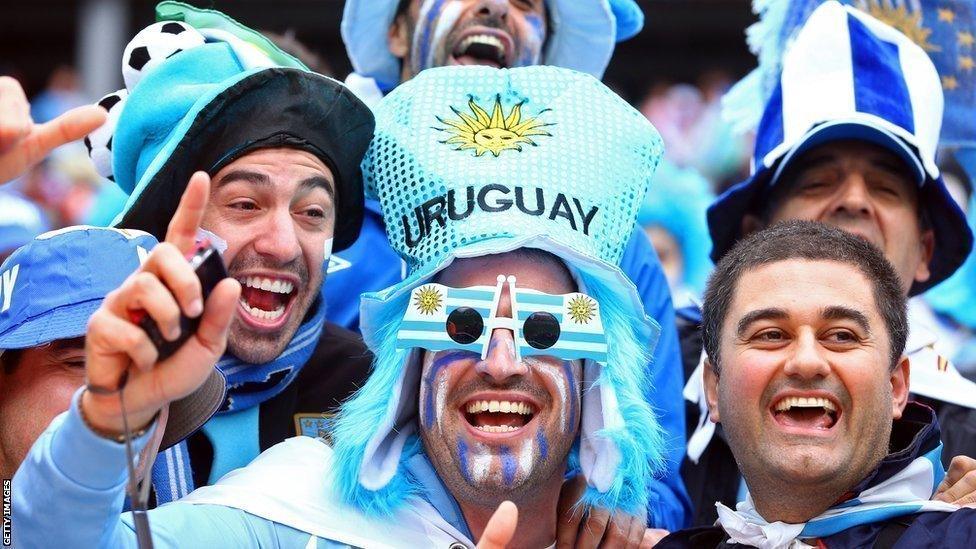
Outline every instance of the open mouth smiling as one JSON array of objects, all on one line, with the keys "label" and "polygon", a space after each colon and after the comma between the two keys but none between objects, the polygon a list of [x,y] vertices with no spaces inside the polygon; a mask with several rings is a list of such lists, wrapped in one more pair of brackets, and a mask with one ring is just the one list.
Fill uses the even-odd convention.
[{"label": "open mouth smiling", "polygon": [[292,277],[285,277],[278,275],[250,275],[237,277],[243,288],[239,301],[239,308],[246,323],[256,328],[269,329],[277,328],[284,324],[297,295],[298,281]]},{"label": "open mouth smiling", "polygon": [[532,422],[538,411],[538,407],[530,401],[516,397],[504,400],[478,399],[470,399],[461,408],[461,413],[471,430],[477,435],[482,437],[494,435],[517,436]]},{"label": "open mouth smiling", "polygon": [[506,68],[511,66],[514,47],[512,40],[505,32],[484,28],[464,33],[451,50],[452,61],[456,64],[465,65],[485,65],[497,68]]},{"label": "open mouth smiling", "polygon": [[817,396],[786,396],[776,400],[771,408],[771,412],[776,423],[792,431],[811,432],[828,432],[837,424],[841,414],[839,405],[834,401],[828,398]]}]

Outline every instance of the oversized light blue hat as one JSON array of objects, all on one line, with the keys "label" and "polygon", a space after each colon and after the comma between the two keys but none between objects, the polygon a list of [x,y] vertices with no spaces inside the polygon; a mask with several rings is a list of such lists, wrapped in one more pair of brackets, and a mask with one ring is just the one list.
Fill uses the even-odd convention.
[{"label": "oversized light blue hat", "polygon": [[817,145],[847,139],[866,141],[884,147],[904,160],[919,186],[919,203],[927,213],[935,234],[935,251],[928,267],[932,276],[925,282],[912,284],[912,296],[922,292],[948,277],[962,264],[972,247],[973,237],[964,216],[948,192],[934,160],[942,120],[943,98],[940,79],[928,55],[905,35],[857,9],[830,0],[819,6],[811,15],[784,56],[782,71],[766,105],[758,128],[751,177],[726,191],[708,210],[708,221],[713,243],[711,258],[717,262],[740,237],[743,216],[757,211],[790,162]]},{"label": "oversized light blue hat", "polygon": [[313,154],[331,169],[336,187],[336,218],[334,250],[344,249],[358,237],[363,208],[360,162],[372,135],[373,119],[370,110],[341,83],[310,71],[301,62],[277,48],[268,39],[219,12],[197,8],[178,2],[161,2],[156,9],[159,22],[144,29],[128,44],[122,57],[126,89],[107,95],[99,103],[109,111],[109,123],[86,138],[93,161],[103,176],[111,178],[130,196],[114,224],[121,227],[139,228],[162,237],[191,174],[200,169],[213,174],[233,160],[256,149],[285,147],[303,150]]},{"label": "oversized light blue hat", "polygon": [[[609,62],[616,42],[623,41],[637,34],[643,26],[643,12],[634,0],[545,0],[553,28],[543,56],[543,64],[570,68],[601,77]],[[388,91],[396,86],[400,79],[400,61],[389,52],[387,39],[388,29],[394,20],[399,0],[346,0],[340,30],[349,57],[357,74],[374,79],[381,90]],[[427,0],[441,5],[445,0]]]},{"label": "oversized light blue hat", "polygon": [[562,259],[585,291],[599,302],[610,356],[605,364],[584,360],[583,418],[578,461],[590,485],[583,502],[637,513],[647,505],[647,480],[661,462],[664,447],[658,425],[644,397],[647,381],[646,360],[660,327],[645,316],[635,286],[617,267],[648,184],[662,154],[661,138],[647,119],[590,75],[554,67],[540,66],[505,70],[482,67],[447,67],[426,70],[388,95],[376,108],[377,133],[362,165],[368,192],[380,200],[390,242],[407,263],[410,272],[402,283],[363,297],[361,329],[376,358],[373,374],[359,393],[345,405],[335,431],[338,493],[346,500],[370,512],[394,511],[412,491],[400,464],[417,449],[416,421],[420,366],[417,352],[396,349],[396,335],[412,289],[428,281],[456,258],[484,256],[526,247],[542,249]]}]

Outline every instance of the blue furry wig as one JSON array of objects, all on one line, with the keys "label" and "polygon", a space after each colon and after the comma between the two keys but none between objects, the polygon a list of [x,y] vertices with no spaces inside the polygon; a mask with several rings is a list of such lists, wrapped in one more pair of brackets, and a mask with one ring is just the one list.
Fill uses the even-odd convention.
[{"label": "blue furry wig", "polygon": [[[397,296],[384,293],[366,294],[364,300],[383,300],[370,330],[364,330],[364,336],[375,356],[372,373],[364,386],[342,406],[333,431],[335,460],[334,481],[336,491],[341,499],[371,515],[390,516],[422,489],[405,468],[406,461],[423,449],[416,430],[420,359],[417,353],[396,349],[396,337],[409,301],[410,290],[428,280],[432,272],[427,277],[399,285]],[[618,423],[589,433],[590,440],[597,440],[597,454],[609,446],[616,450],[618,459],[612,459],[612,480],[600,491],[591,483],[577,504],[585,508],[593,506],[630,514],[644,514],[650,497],[648,483],[664,466],[665,437],[646,398],[650,388],[650,373],[647,366],[657,333],[657,325],[634,308],[638,301],[622,298],[636,289],[611,282],[612,277],[598,276],[570,267],[587,293],[599,302],[608,344],[608,362],[604,366],[588,360],[584,362],[584,372],[599,372],[584,384],[582,407],[593,401],[603,385],[614,391]],[[390,435],[399,438],[398,450],[389,453],[391,475],[367,488],[362,481],[365,461],[372,459],[376,439],[390,422],[391,413],[399,416]],[[584,429],[581,422],[579,435],[569,458],[571,466],[579,463],[585,474],[588,463],[607,459],[606,455],[576,455],[593,451],[580,444]],[[402,385],[403,402],[398,401]]]}]

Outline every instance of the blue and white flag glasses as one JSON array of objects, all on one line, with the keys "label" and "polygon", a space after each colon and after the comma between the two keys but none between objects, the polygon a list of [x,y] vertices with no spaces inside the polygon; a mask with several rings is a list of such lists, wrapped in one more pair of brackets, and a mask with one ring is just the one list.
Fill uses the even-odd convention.
[{"label": "blue and white flag glasses", "polygon": [[[493,330],[499,328],[511,330],[515,338],[516,359],[536,355],[553,356],[564,360],[589,359],[603,363],[607,361],[607,342],[597,301],[588,295],[578,292],[556,295],[515,287],[515,276],[498,275],[496,286],[477,286],[465,288],[455,288],[434,283],[424,284],[413,289],[407,309],[397,335],[397,348],[403,350],[420,347],[431,351],[457,349],[480,353],[482,359],[486,359]],[[502,288],[507,282],[511,299],[512,317],[497,317]]]}]

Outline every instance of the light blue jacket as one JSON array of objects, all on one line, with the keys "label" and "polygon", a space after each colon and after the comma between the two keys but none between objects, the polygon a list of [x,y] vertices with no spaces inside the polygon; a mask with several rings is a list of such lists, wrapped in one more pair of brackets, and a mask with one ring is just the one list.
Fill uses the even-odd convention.
[{"label": "light blue jacket", "polygon": [[[122,514],[126,477],[124,445],[97,436],[81,420],[78,409],[79,390],[69,411],[57,417],[34,445],[13,479],[12,502],[13,547],[112,547],[136,547],[135,530],[129,513]],[[268,502],[298,486],[308,500],[319,499],[316,492],[329,492],[323,482],[332,450],[314,439],[298,436],[270,449],[249,467],[235,471],[214,486],[202,488],[184,500],[165,505],[148,512],[155,548],[235,547],[316,548],[348,547],[347,544],[266,518],[241,509],[268,509]],[[473,546],[463,515],[422,452],[410,459],[407,471],[421,484],[423,497],[402,517],[376,523],[375,529],[395,528],[395,539],[406,539],[435,530],[437,542],[447,538]],[[328,520],[353,537],[364,533],[351,531],[351,524],[371,522],[357,512],[337,504],[324,506]],[[233,491],[235,474],[244,478],[235,487],[269,494],[241,499],[231,505],[206,504],[207,499],[228,485]],[[267,473],[275,462],[285,464],[285,481],[274,482]],[[134,441],[136,451],[143,450],[153,431]],[[293,498],[287,501],[302,500],[302,493]],[[307,514],[300,506],[297,515]],[[310,506],[307,515],[315,517]],[[413,521],[412,529],[404,521]],[[280,486],[291,483],[293,488]]]}]

